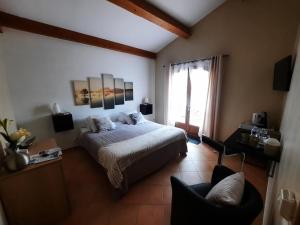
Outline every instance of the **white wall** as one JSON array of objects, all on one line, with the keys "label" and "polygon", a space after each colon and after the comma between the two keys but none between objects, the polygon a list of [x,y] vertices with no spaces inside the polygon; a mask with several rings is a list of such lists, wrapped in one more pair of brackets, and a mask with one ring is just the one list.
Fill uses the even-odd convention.
[{"label": "white wall", "polygon": [[[136,110],[144,97],[147,95],[154,104],[155,76],[155,61],[148,59],[114,51],[52,38],[9,29],[4,29],[4,34],[1,34],[4,46],[4,51],[3,58],[8,78],[9,88],[17,122],[19,126],[27,128],[35,135],[39,138],[55,137],[59,145],[65,148],[73,145],[73,142],[78,133],[78,129],[74,130],[55,134],[53,128],[50,115],[49,104],[56,102],[60,105],[62,109],[72,113],[75,121],[81,120],[92,114],[109,114],[119,111]],[[134,81],[134,101],[127,101],[124,105],[116,106],[114,110],[105,110],[102,108],[92,109],[88,106],[75,106],[73,98],[71,80],[84,80],[91,76],[100,76],[101,73],[109,73],[126,81]]]},{"label": "white wall", "polygon": [[293,49],[300,16],[299,12],[300,0],[274,0],[270,1],[252,0],[245,1],[237,0],[231,0],[226,2],[196,24],[192,29],[192,35],[189,39],[178,38],[159,52],[156,64],[156,120],[160,122],[166,122],[166,111],[167,99],[166,99],[168,83],[168,64],[208,57],[221,54],[230,54],[224,61],[224,65],[219,117],[217,133],[218,139],[224,140],[235,131],[241,122],[250,120],[253,112],[264,111],[268,113],[268,120],[271,127],[279,128],[281,120],[285,94],[284,92],[276,91],[272,89],[274,66],[275,62],[290,54]]},{"label": "white wall", "polygon": [[[15,120],[13,109],[11,102],[10,94],[9,93],[5,67],[2,60],[3,56],[3,50],[2,52],[3,43],[1,39],[0,41],[0,119],[8,118],[12,120]],[[7,225],[7,223],[1,201],[0,204],[0,225]],[[0,137],[0,152],[3,151],[4,145],[4,141],[2,137]],[[10,131],[13,131],[15,128],[15,123],[13,123],[11,127]],[[2,156],[2,152],[1,153]]]},{"label": "white wall", "polygon": [[[283,148],[281,159],[279,166],[273,179],[269,179],[266,203],[267,210],[265,210],[264,223],[266,225],[268,224],[281,225],[287,224],[287,222],[279,216],[277,197],[281,188],[285,188],[289,189],[297,194],[298,202],[300,199],[300,163],[299,165],[300,157],[300,138],[299,134],[300,128],[300,104],[299,100],[300,92],[300,44],[299,42],[296,61],[290,90],[288,94],[285,106],[281,128]],[[300,220],[300,213],[299,218]]]},{"label": "white wall", "polygon": [[[3,43],[1,39],[0,42],[0,119],[9,118],[7,119],[15,120],[13,109],[11,101],[10,92],[9,94],[7,79],[5,66],[3,62],[3,53],[2,48],[3,50]],[[4,141],[0,136],[0,149],[1,147],[1,142],[3,146],[4,145]],[[15,124],[12,124],[12,129],[9,131],[13,131]]]}]

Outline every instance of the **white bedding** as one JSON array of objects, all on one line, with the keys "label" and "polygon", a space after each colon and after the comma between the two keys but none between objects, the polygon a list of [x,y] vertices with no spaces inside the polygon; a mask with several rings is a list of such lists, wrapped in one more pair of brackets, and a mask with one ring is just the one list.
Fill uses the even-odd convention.
[{"label": "white bedding", "polygon": [[183,130],[178,128],[167,126],[162,126],[161,128],[157,129],[145,134],[137,136],[133,138],[104,146],[100,147],[97,154],[98,162],[107,170],[107,174],[109,179],[111,183],[115,188],[119,188],[123,180],[123,176],[122,172],[129,166],[136,161],[146,156],[152,152],[178,140],[186,140],[185,134]]}]

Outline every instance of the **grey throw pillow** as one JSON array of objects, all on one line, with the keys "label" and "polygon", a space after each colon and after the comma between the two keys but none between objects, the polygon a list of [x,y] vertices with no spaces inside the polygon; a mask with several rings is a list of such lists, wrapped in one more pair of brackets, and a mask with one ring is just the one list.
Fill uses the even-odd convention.
[{"label": "grey throw pillow", "polygon": [[133,122],[130,117],[130,116],[124,113],[121,113],[119,117],[118,116],[118,121],[124,124],[130,124],[128,125],[133,124]]},{"label": "grey throw pillow", "polygon": [[243,172],[239,172],[225,178],[215,185],[206,196],[205,198],[209,201],[218,205],[233,206],[235,206],[239,205],[241,201],[243,196],[245,180]]},{"label": "grey throw pillow", "polygon": [[133,113],[128,116],[131,118],[131,119],[134,125],[144,122],[145,122],[145,120],[142,114],[140,112],[138,113]]}]

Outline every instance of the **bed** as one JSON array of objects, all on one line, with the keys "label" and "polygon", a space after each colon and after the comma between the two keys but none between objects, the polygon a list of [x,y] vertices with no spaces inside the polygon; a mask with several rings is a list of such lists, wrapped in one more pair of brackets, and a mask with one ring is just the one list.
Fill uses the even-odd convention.
[{"label": "bed", "polygon": [[116,123],[116,129],[108,131],[103,131],[98,133],[86,132],[82,132],[78,140],[79,145],[86,149],[93,158],[105,169],[108,178],[112,186],[119,194],[123,194],[127,192],[130,185],[149,174],[152,173],[160,168],[169,161],[179,156],[185,156],[187,151],[186,138],[185,132],[182,129],[155,123],[147,120],[146,122],[135,125]]}]

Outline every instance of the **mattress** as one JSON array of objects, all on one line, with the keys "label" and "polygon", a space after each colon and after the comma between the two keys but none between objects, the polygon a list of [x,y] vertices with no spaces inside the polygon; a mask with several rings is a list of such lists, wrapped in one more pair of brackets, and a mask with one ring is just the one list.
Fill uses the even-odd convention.
[{"label": "mattress", "polygon": [[167,145],[183,139],[186,140],[185,132],[181,129],[173,127],[158,124],[153,122],[147,121],[147,122],[135,125],[130,125],[118,123],[116,129],[114,130],[96,133],[87,132],[81,135],[78,141],[81,146],[87,150],[94,159],[106,169],[108,177],[111,183],[115,188],[119,188],[124,178],[122,172],[136,161]]}]

